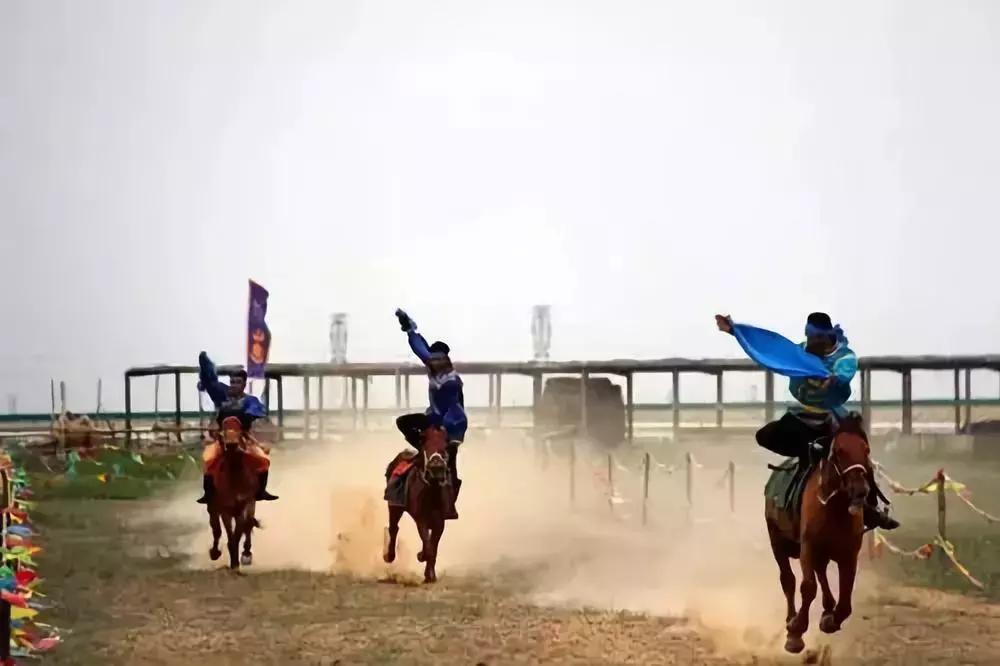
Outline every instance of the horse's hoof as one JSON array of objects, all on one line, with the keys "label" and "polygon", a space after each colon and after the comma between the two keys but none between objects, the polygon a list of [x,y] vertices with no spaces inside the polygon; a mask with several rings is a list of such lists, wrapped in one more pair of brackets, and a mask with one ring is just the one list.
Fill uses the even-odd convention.
[{"label": "horse's hoof", "polygon": [[211,561],[217,561],[221,556],[221,550],[217,549],[210,549],[209,554]]},{"label": "horse's hoof", "polygon": [[422,563],[425,562],[426,557],[423,551],[422,551],[417,554],[417,561]]},{"label": "horse's hoof", "polygon": [[425,581],[424,579],[425,584],[429,584],[436,583],[437,579],[435,574],[427,574],[429,575],[425,575]]},{"label": "horse's hoof", "polygon": [[240,564],[243,566],[251,566],[253,558],[251,553],[244,553],[241,557]]},{"label": "horse's hoof", "polygon": [[835,633],[841,629],[841,625],[837,622],[833,612],[824,613],[820,621],[819,627],[822,632],[829,634]]},{"label": "horse's hoof", "polygon": [[801,636],[788,636],[785,645],[785,650],[792,654],[799,654],[805,649],[805,643]]},{"label": "horse's hoof", "polygon": [[395,558],[395,552],[384,552],[383,555],[383,561],[388,564],[394,563]]}]

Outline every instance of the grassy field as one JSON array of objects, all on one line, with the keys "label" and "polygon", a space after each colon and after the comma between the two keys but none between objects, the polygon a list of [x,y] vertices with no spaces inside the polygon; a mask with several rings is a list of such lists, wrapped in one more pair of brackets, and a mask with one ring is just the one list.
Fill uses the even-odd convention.
[{"label": "grassy field", "polygon": [[[52,607],[44,618],[67,631],[66,643],[44,661],[51,664],[452,664],[564,663],[771,664],[802,663],[780,655],[780,617],[761,623],[730,622],[729,607],[737,597],[766,615],[780,594],[766,552],[722,560],[714,578],[671,560],[673,552],[639,547],[653,530],[663,542],[711,541],[734,529],[713,530],[711,534],[685,534],[661,516],[673,500],[665,481],[652,496],[656,520],[642,533],[620,516],[599,529],[558,531],[547,524],[527,538],[543,558],[488,559],[488,550],[503,551],[508,534],[498,522],[488,530],[445,535],[441,583],[431,587],[414,584],[408,574],[337,573],[333,554],[321,565],[265,565],[236,576],[207,562],[202,551],[206,533],[193,500],[198,469],[174,454],[146,455],[132,467],[115,452],[91,467],[77,467],[77,479],[59,479],[32,461],[39,503],[33,514],[45,538],[40,567]],[[856,611],[845,632],[832,639],[812,635],[811,646],[832,645],[835,664],[995,664],[1000,658],[1000,609],[979,596],[959,595],[909,587],[913,583],[968,592],[969,588],[931,563],[893,561],[888,556],[863,578]],[[964,562],[995,591],[1000,582],[1000,564],[984,523],[964,520],[956,507],[952,537]],[[461,527],[488,521],[488,507],[498,506],[492,492],[510,493],[509,486],[489,487],[478,466],[496,476],[496,465],[472,453],[467,464],[470,492]],[[920,544],[933,525],[933,499],[916,497],[899,506],[907,527],[895,540],[910,548]],[[257,539],[261,551],[283,539],[303,543],[298,528],[275,523],[291,518],[284,510],[272,515]],[[658,602],[690,593],[704,591],[702,603],[688,612],[667,612]],[[995,477],[994,469],[956,467],[952,475],[977,485]],[[355,452],[329,462],[343,476],[370,465]],[[935,460],[901,467],[908,482],[934,469]],[[729,450],[702,451],[706,471],[731,457]],[[538,593],[553,587],[581,592],[554,604]],[[298,493],[286,480],[281,500],[298,511]],[[116,461],[123,475],[104,483],[95,478]],[[301,454],[291,451],[280,463],[287,479]],[[755,478],[744,481],[748,504],[759,494]],[[652,589],[654,602],[640,604],[635,589]],[[741,520],[750,535],[756,534],[756,519]],[[660,557],[669,563],[665,570],[647,568]],[[579,511],[589,511],[582,480]],[[170,518],[178,511],[195,517],[187,522]],[[301,470],[316,468],[315,459],[305,458]],[[181,501],[170,495],[180,486],[186,495]],[[660,457],[681,456],[681,451],[660,451]],[[315,483],[301,471],[302,485]],[[528,531],[517,513],[514,524]],[[378,540],[360,547],[378,549]],[[721,621],[712,611],[728,611]],[[316,497],[313,485],[303,497]]]}]

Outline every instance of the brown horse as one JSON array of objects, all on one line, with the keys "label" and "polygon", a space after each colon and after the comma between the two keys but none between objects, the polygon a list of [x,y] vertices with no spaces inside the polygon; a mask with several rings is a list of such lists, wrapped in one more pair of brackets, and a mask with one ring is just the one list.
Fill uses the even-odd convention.
[{"label": "brown horse", "polygon": [[[258,475],[243,448],[245,435],[238,417],[227,417],[223,421],[219,437],[223,452],[221,458],[212,472],[215,492],[208,506],[208,510],[213,537],[213,543],[209,553],[213,562],[221,557],[219,542],[221,535],[221,525],[225,526],[231,570],[239,569],[240,564],[247,566],[252,564],[252,544],[251,535],[253,528],[260,525],[255,518],[255,500],[258,490]],[[242,557],[238,557],[240,540],[244,540]]]},{"label": "brown horse", "polygon": [[[817,580],[822,593],[823,614],[819,626],[824,633],[836,633],[852,613],[852,596],[864,531],[863,509],[869,490],[869,479],[871,475],[870,447],[860,419],[853,416],[841,424],[833,439],[828,453],[807,480],[803,493],[800,516],[784,526],[780,517],[769,511],[766,519],[772,550],[780,571],[780,581],[787,603],[785,650],[792,653],[800,653],[806,647],[802,637],[808,629],[810,607],[817,594]],[[802,604],[795,612],[795,577],[790,564],[790,558],[799,558],[803,579],[801,585]],[[837,563],[839,574],[839,600],[833,596],[827,577],[827,568],[830,562]]]},{"label": "brown horse", "polygon": [[[444,531],[447,511],[454,499],[449,479],[445,434],[440,429],[432,428],[425,432],[422,450],[416,456],[413,467],[407,472],[405,506],[389,505],[388,539],[383,555],[384,562],[392,563],[396,556],[396,544],[400,520],[404,512],[409,513],[416,525],[422,544],[417,560],[425,563],[424,583],[434,583],[437,579],[435,568],[439,543]],[[390,466],[391,471],[401,457],[397,457]]]}]

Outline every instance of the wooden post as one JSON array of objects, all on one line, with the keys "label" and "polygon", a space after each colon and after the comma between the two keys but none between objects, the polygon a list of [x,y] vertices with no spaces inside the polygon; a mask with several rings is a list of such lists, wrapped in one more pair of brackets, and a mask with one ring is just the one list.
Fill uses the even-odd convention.
[{"label": "wooden post", "polygon": [[736,488],[735,484],[736,470],[736,462],[730,461],[728,468],[728,479],[729,499],[730,509],[731,513],[736,513]]},{"label": "wooden post", "polygon": [[634,437],[634,382],[633,373],[626,374],[626,409],[627,431],[627,441],[632,445]]},{"label": "wooden post", "polygon": [[675,441],[679,431],[680,423],[679,374],[679,370],[673,370],[672,375],[672,425]]},{"label": "wooden post", "polygon": [[160,375],[158,374],[154,376],[154,424],[159,422],[159,406],[160,384]]},{"label": "wooden post", "polygon": [[938,532],[942,541],[947,541],[946,526],[946,476],[943,469],[937,472],[936,480],[937,482],[937,494],[938,524]]},{"label": "wooden post", "polygon": [[965,373],[965,426],[967,430],[971,426],[972,408],[972,401],[971,378],[972,368],[966,368]]},{"label": "wooden post", "polygon": [[60,398],[61,414],[65,414],[67,410],[67,400],[66,381],[60,381]]},{"label": "wooden post", "polygon": [[543,391],[543,377],[541,373],[537,373],[533,375],[533,385],[532,420],[533,428],[537,428],[539,424],[539,410],[541,406]]},{"label": "wooden post", "polygon": [[774,385],[774,374],[768,370],[765,374],[765,422],[771,423],[775,418]]},{"label": "wooden post", "polygon": [[488,390],[488,405],[491,411],[493,411],[495,402],[494,374],[489,372],[488,377],[488,381],[489,385]]},{"label": "wooden post", "polygon": [[402,405],[402,386],[401,377],[398,367],[395,372],[394,380],[395,392],[395,403],[397,410],[401,409]]},{"label": "wooden post", "polygon": [[311,435],[310,391],[310,377],[304,374],[303,379],[303,439],[308,440]]},{"label": "wooden post", "polygon": [[174,373],[175,415],[174,419],[176,430],[176,437],[178,442],[182,441],[181,434],[181,376],[179,371]]},{"label": "wooden post", "polygon": [[962,407],[961,402],[960,379],[960,369],[955,368],[954,373],[954,415],[955,433],[959,435],[962,431],[961,415]]},{"label": "wooden post", "polygon": [[321,374],[318,378],[317,399],[317,405],[318,437],[321,441],[324,437],[325,424],[324,423],[324,378]]},{"label": "wooden post", "polygon": [[902,371],[902,421],[902,428],[904,436],[912,434],[912,381],[911,372],[908,368]]},{"label": "wooden post", "polygon": [[352,420],[352,429],[356,430],[358,426],[358,413],[357,390],[357,377],[351,376],[351,398]]},{"label": "wooden post", "polygon": [[498,372],[496,375],[496,414],[495,419],[496,427],[501,427],[502,421],[502,374]]},{"label": "wooden post", "polygon": [[125,428],[126,432],[125,436],[126,442],[126,447],[128,447],[131,441],[132,431],[132,422],[131,418],[132,414],[131,391],[131,377],[126,374],[125,379]]},{"label": "wooden post", "polygon": [[99,417],[101,413],[102,409],[102,380],[99,378],[97,382],[97,395],[95,413],[95,419]]},{"label": "wooden post", "polygon": [[363,384],[362,389],[363,400],[362,421],[362,425],[366,430],[368,427],[369,393],[369,386],[370,378],[366,374],[362,379]]},{"label": "wooden post", "polygon": [[281,432],[280,435],[284,439],[284,416],[283,393],[283,376],[279,375],[276,380],[277,386],[278,419],[278,427]]},{"label": "wooden post", "polygon": [[642,524],[643,526],[647,525],[647,509],[649,493],[649,481],[651,460],[649,452],[645,452],[643,459],[643,479],[642,502]]},{"label": "wooden post", "polygon": [[580,422],[579,433],[581,437],[586,437],[589,431],[588,416],[588,397],[589,373],[584,369],[581,374],[580,405]]},{"label": "wooden post", "polygon": [[723,372],[719,371],[716,376],[717,391],[716,410],[716,428],[723,428],[723,399],[724,401],[723,392]]},{"label": "wooden post", "polygon": [[406,373],[404,381],[405,403],[407,409],[410,409],[411,404],[410,391],[410,375]]}]

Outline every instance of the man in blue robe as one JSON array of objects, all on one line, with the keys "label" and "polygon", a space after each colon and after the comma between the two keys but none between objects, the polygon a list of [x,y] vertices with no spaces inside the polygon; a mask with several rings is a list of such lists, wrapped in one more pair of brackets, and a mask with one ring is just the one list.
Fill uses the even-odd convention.
[{"label": "man in blue robe", "polygon": [[[789,390],[798,403],[790,408],[779,420],[766,424],[756,434],[758,445],[779,455],[806,460],[811,443],[835,431],[840,420],[847,416],[845,405],[851,395],[850,384],[858,369],[858,360],[840,326],[834,326],[828,314],[816,311],[808,316],[805,328],[806,341],[801,345],[804,350],[820,359],[828,374],[825,379],[798,377],[790,377]],[[879,491],[873,475],[869,478],[870,494],[864,512],[866,526],[889,530],[899,527],[899,523],[878,506]],[[732,334],[734,325],[728,316],[716,315],[716,324],[721,331]]]},{"label": "man in blue robe", "polygon": [[[427,341],[417,330],[416,323],[402,309],[395,312],[402,330],[406,332],[411,350],[427,368],[429,384],[429,407],[424,412],[400,416],[395,423],[408,443],[419,450],[422,446],[424,432],[431,427],[444,428],[448,437],[448,463],[454,490],[453,496],[457,500],[461,482],[457,475],[457,452],[464,439],[468,425],[464,404],[463,382],[453,366],[448,345],[440,341],[428,345]],[[457,512],[452,512],[451,518],[457,518]]]},{"label": "man in blue robe", "polygon": [[[199,390],[204,390],[208,395],[217,409],[216,419],[220,426],[226,416],[238,416],[245,432],[249,431],[254,420],[266,417],[266,408],[258,398],[245,392],[247,381],[247,374],[245,370],[238,370],[230,375],[228,385],[220,381],[214,364],[208,357],[206,352],[202,351],[199,356]],[[259,488],[256,499],[260,501],[271,501],[279,498],[266,490],[268,480],[269,468],[258,474]],[[204,494],[196,503],[208,504],[214,492],[214,484],[211,474],[205,473],[203,480]],[[259,459],[267,455],[263,452],[252,451]],[[213,461],[205,459],[206,467]]]}]

